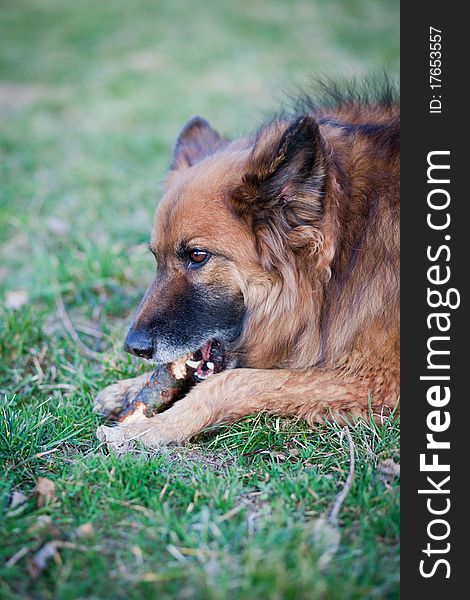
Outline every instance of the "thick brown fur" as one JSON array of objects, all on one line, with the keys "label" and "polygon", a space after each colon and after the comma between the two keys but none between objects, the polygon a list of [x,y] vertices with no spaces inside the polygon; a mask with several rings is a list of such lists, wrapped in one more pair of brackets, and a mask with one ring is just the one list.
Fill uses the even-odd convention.
[{"label": "thick brown fur", "polygon": [[[102,438],[117,444],[136,437],[149,445],[187,439],[209,425],[234,420],[261,410],[281,415],[295,415],[317,422],[331,416],[367,416],[370,401],[373,413],[379,417],[395,408],[399,398],[399,107],[388,91],[382,98],[364,99],[356,92],[341,97],[334,90],[325,109],[306,99],[299,115],[278,117],[264,125],[255,136],[231,142],[222,139],[203,119],[195,118],[181,131],[164,195],[157,211],[150,245],[162,272],[148,291],[132,327],[152,331],[158,338],[160,323],[171,314],[181,322],[181,314],[171,312],[190,292],[204,298],[207,320],[211,318],[210,297],[220,304],[213,311],[237,313],[232,322],[217,325],[227,333],[227,346],[240,367],[210,377],[167,411],[143,422],[101,429]],[[204,267],[192,271],[185,268],[184,258],[178,257],[182,244],[208,250],[212,256]],[[163,327],[161,335],[167,340],[155,354],[171,360],[191,348],[174,344],[174,335]],[[207,339],[214,334],[209,326]],[[102,405],[106,390],[100,394]]]}]

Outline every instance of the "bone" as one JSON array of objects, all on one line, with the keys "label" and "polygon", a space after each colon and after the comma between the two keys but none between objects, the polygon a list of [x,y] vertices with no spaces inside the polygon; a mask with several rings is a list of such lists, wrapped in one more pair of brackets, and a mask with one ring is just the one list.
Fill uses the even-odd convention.
[{"label": "bone", "polygon": [[118,417],[118,421],[122,422],[127,420],[134,415],[149,417],[160,412],[185,395],[189,390],[193,382],[190,373],[186,367],[186,362],[189,356],[184,356],[176,361],[167,365],[158,366],[138,393],[129,399],[124,403],[123,408]]}]

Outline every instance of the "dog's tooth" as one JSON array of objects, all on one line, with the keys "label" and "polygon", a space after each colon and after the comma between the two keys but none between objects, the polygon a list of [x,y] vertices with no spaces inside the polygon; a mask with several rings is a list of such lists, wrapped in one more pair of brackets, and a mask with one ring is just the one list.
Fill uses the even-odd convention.
[{"label": "dog's tooth", "polygon": [[214,371],[214,363],[209,361],[206,363],[208,368],[213,371]]},{"label": "dog's tooth", "polygon": [[185,364],[194,369],[197,369],[200,363],[201,363],[201,359],[200,361],[196,361],[190,360],[188,359]]}]

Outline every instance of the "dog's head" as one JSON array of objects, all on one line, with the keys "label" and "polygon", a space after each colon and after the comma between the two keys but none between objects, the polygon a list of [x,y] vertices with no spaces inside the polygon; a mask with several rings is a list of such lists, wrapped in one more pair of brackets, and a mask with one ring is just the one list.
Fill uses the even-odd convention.
[{"label": "dog's head", "polygon": [[[126,349],[131,353],[162,363],[168,363],[189,352],[195,352],[195,360],[203,359],[200,375],[226,367],[227,358],[216,360],[219,355],[239,357],[242,365],[270,367],[285,350],[294,333],[292,324],[297,318],[299,295],[312,295],[312,287],[304,289],[305,272],[316,262],[312,258],[321,245],[320,222],[323,214],[322,193],[324,174],[323,152],[318,127],[314,119],[308,116],[289,123],[283,120],[274,121],[260,130],[256,137],[230,142],[221,138],[206,121],[198,117],[191,119],[183,129],[177,141],[164,195],[157,208],[150,246],[157,262],[156,278],[146,292],[126,339]],[[269,352],[262,349],[269,337]],[[303,306],[308,304],[308,299],[299,298]]]}]

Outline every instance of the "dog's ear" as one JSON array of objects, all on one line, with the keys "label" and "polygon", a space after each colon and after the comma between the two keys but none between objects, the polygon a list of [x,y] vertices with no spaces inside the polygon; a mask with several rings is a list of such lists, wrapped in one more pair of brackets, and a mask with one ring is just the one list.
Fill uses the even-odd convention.
[{"label": "dog's ear", "polygon": [[243,218],[247,218],[257,235],[257,239],[264,247],[259,250],[265,256],[267,268],[274,262],[274,254],[279,254],[281,248],[295,252],[307,247],[312,253],[321,246],[320,222],[323,214],[323,190],[325,175],[325,167],[321,136],[318,125],[313,117],[305,116],[296,120],[288,126],[283,121],[275,121],[260,131],[250,154],[242,182],[231,194],[231,202],[236,212]]},{"label": "dog's ear", "polygon": [[193,116],[185,125],[180,133],[175,146],[171,166],[171,170],[177,170],[187,168],[198,162],[203,158],[211,154],[223,144],[223,140],[220,136],[211,126],[206,120],[198,116]]},{"label": "dog's ear", "polygon": [[286,127],[282,121],[274,121],[259,132],[249,157],[242,185],[238,187],[233,197],[234,208],[242,215],[284,207],[289,210],[289,203],[316,193],[321,189],[324,177],[323,156],[318,125],[312,116],[303,116]]}]

